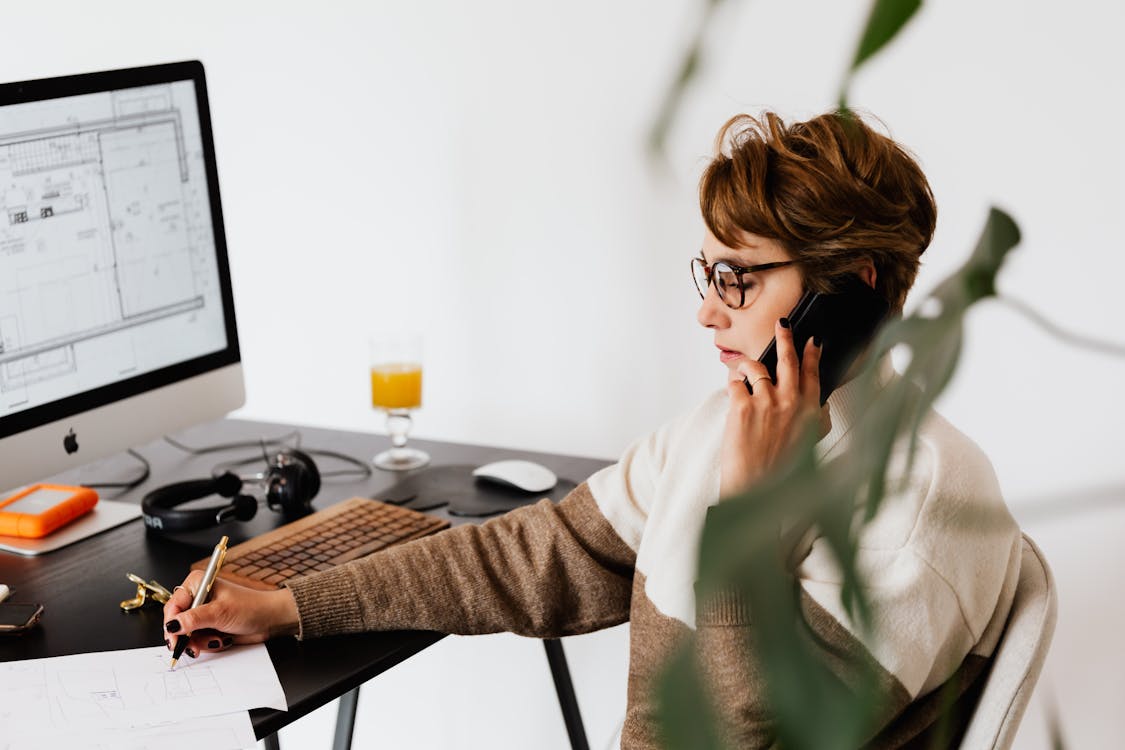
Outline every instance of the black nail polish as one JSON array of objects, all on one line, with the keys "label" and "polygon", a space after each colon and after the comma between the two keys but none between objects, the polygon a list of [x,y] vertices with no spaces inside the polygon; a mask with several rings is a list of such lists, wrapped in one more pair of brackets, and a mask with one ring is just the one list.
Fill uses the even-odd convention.
[{"label": "black nail polish", "polygon": [[215,639],[211,640],[206,644],[209,649],[218,649],[221,645],[219,640]]},{"label": "black nail polish", "polygon": [[790,320],[786,317],[782,317],[779,322],[782,327],[788,329],[790,326]]},{"label": "black nail polish", "polygon": [[176,633],[180,631],[181,626],[178,620],[171,620],[166,624],[166,628],[167,632],[172,633]]},{"label": "black nail polish", "polygon": [[233,636],[225,636],[222,640],[222,645],[225,647],[230,647],[233,643]]},{"label": "black nail polish", "polygon": [[814,335],[813,339],[813,343],[815,347],[820,348],[823,342],[819,335]]},{"label": "black nail polish", "polygon": [[193,649],[189,648],[186,651],[187,655],[192,658],[196,658],[196,654]]},{"label": "black nail polish", "polygon": [[165,646],[170,650],[171,650],[171,645],[169,640],[165,638],[164,642]]}]

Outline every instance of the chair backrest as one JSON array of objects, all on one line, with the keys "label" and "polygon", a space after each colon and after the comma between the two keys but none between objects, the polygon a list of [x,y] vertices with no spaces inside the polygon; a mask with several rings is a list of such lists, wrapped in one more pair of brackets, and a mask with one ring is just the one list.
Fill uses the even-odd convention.
[{"label": "chair backrest", "polygon": [[1053,576],[1039,548],[1024,533],[1019,579],[1008,621],[993,658],[993,662],[977,706],[962,741],[961,750],[1005,750],[1011,746],[1048,652],[1057,617],[1057,596]]}]

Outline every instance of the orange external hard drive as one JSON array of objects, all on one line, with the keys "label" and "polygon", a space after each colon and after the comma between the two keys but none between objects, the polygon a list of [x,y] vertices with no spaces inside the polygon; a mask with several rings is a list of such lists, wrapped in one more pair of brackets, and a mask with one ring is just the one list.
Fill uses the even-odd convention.
[{"label": "orange external hard drive", "polygon": [[48,484],[35,484],[0,502],[0,535],[34,538],[40,538],[63,526],[93,509],[98,501],[98,494],[90,488]]}]

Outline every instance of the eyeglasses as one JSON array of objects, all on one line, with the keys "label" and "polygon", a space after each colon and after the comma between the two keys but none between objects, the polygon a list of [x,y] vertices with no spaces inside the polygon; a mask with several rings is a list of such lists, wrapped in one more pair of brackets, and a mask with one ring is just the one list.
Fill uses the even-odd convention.
[{"label": "eyeglasses", "polygon": [[701,298],[705,298],[708,285],[714,283],[720,299],[730,308],[739,309],[754,302],[761,290],[761,282],[752,275],[761,272],[794,264],[796,260],[779,261],[743,267],[720,260],[713,264],[707,264],[704,259],[696,257],[691,260],[692,277]]}]

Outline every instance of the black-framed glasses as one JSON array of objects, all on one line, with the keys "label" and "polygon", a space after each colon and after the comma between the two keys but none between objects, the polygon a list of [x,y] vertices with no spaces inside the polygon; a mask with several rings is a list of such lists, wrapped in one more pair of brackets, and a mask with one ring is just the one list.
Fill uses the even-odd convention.
[{"label": "black-framed glasses", "polygon": [[705,298],[708,285],[713,283],[721,300],[731,309],[739,309],[754,302],[761,290],[761,284],[754,274],[794,264],[796,260],[779,261],[748,266],[737,266],[724,261],[718,261],[713,264],[707,264],[703,258],[696,257],[691,260],[692,277],[701,298]]}]

